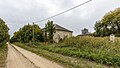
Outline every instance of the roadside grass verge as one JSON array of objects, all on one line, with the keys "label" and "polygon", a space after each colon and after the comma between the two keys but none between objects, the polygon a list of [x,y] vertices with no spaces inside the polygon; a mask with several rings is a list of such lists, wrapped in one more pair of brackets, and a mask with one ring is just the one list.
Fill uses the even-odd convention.
[{"label": "roadside grass verge", "polygon": [[21,43],[15,42],[17,43],[13,43],[16,45],[23,48],[28,50],[39,55],[44,57],[50,60],[54,61],[63,65],[64,66],[66,67],[64,68],[111,68],[113,67],[106,66],[98,63],[92,62],[91,61],[80,58],[75,58],[67,56],[62,55],[58,53],[51,52],[48,50],[46,50],[40,46],[35,47],[37,46],[35,46],[27,45],[23,43]]},{"label": "roadside grass verge", "polygon": [[115,42],[114,43],[109,41],[109,38],[107,37],[102,38],[100,37],[92,37],[84,36],[86,37],[82,36],[84,37],[74,37],[67,39],[64,40],[64,42],[57,44],[52,44],[41,46],[36,46],[36,47],[52,52],[57,53],[68,56],[78,58],[88,59],[89,61],[93,61],[98,63],[107,65],[108,66],[112,66],[116,68],[120,68],[120,38],[116,38]]},{"label": "roadside grass verge", "polygon": [[67,56],[78,58],[88,59],[89,61],[93,61],[97,63],[103,64],[108,66],[112,66],[116,68],[120,68],[120,38],[116,38],[116,39],[114,43],[109,41],[109,38],[107,37],[94,37],[84,36],[86,37],[82,36],[84,37],[74,37],[67,39],[63,40],[65,41],[57,44],[52,44],[41,46],[37,46],[35,47],[39,48],[52,52],[61,54]]},{"label": "roadside grass verge", "polygon": [[7,50],[7,45],[1,45],[0,48],[0,68],[5,68],[6,66],[6,62],[7,54],[8,48]]}]

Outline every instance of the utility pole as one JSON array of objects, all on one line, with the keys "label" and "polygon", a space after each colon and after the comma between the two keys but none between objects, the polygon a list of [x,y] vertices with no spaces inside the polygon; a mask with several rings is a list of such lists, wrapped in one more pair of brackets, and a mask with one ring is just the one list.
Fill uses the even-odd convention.
[{"label": "utility pole", "polygon": [[34,21],[33,23],[33,46],[34,44]]}]

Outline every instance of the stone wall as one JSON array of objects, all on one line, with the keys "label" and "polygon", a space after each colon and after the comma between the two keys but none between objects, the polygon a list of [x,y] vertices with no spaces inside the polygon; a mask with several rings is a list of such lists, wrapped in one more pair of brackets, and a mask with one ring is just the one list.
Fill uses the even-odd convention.
[{"label": "stone wall", "polygon": [[72,37],[72,32],[64,31],[56,30],[56,33],[55,31],[53,39],[57,44],[61,38],[62,39]]}]

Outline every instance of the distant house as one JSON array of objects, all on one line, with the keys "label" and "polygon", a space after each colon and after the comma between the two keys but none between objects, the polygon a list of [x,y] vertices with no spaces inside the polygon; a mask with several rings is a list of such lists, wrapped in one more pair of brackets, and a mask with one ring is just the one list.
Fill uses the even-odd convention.
[{"label": "distant house", "polygon": [[58,43],[59,41],[65,38],[73,37],[72,36],[73,31],[67,29],[57,24],[54,24],[55,30],[55,32],[53,38],[54,42]]}]

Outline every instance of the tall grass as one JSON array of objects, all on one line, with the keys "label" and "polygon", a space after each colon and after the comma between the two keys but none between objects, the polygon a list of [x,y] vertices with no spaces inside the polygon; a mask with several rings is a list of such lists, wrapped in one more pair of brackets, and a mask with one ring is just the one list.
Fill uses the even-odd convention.
[{"label": "tall grass", "polygon": [[7,45],[3,44],[5,45],[1,45],[0,48],[0,68],[5,68],[6,64],[7,51],[8,49],[7,50]]},{"label": "tall grass", "polygon": [[100,37],[94,37],[84,36],[86,37],[82,36],[84,37],[74,37],[67,39],[64,40],[64,42],[57,44],[53,44],[45,46],[40,46],[40,48],[54,52],[69,56],[74,57],[88,59],[91,61],[95,61],[95,62],[108,65],[116,67],[120,66],[120,38],[116,38],[116,41],[114,43],[109,41],[109,38],[107,37],[102,38]]},{"label": "tall grass", "polygon": [[120,38],[116,38],[116,39],[114,43],[109,41],[109,37],[93,37],[87,36],[84,36],[80,37],[74,37],[66,39],[64,41],[57,44],[52,44],[37,46],[32,46],[35,48],[46,50],[52,52],[53,52],[67,56],[68,56],[81,59],[81,58],[86,59],[90,61],[93,61],[98,63],[107,65],[108,66],[114,66],[115,68],[119,68],[120,66]]},{"label": "tall grass", "polygon": [[[67,56],[62,55],[58,53],[50,52],[49,50],[45,50],[42,45],[42,47],[40,46],[41,47],[38,46],[34,46],[30,44],[26,43],[28,44],[21,43],[15,42],[17,43],[13,43],[16,45],[23,48],[35,53],[48,59],[56,62],[61,64],[66,68],[112,68],[114,67],[105,66],[105,65],[93,62],[91,62],[87,60],[80,58],[75,58]],[[49,49],[53,48],[51,47],[49,48],[47,49]]]}]

